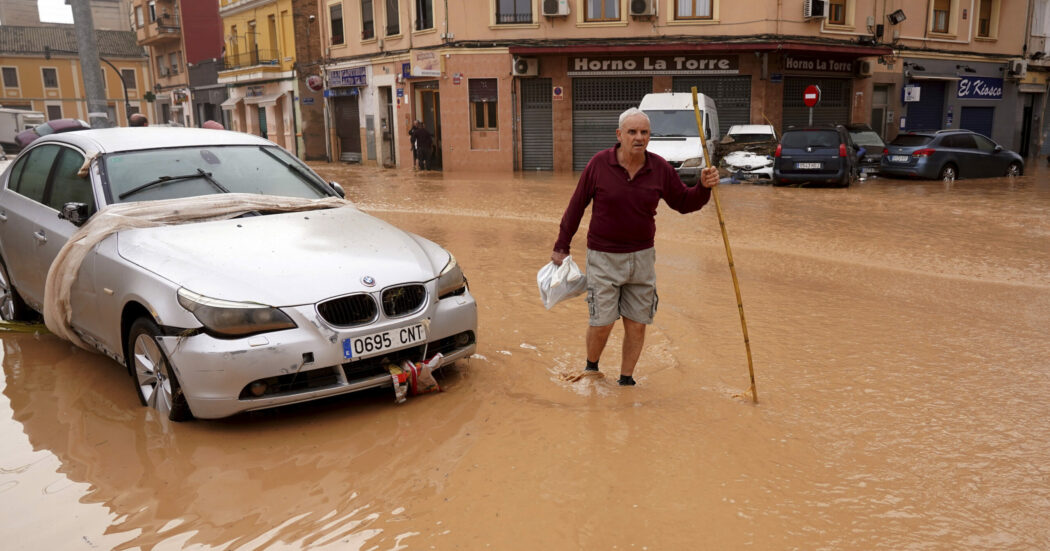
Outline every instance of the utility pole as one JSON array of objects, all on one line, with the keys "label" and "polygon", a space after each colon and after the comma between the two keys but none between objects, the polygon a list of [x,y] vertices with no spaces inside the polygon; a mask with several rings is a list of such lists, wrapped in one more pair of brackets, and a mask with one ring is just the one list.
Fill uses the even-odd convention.
[{"label": "utility pole", "polygon": [[103,128],[114,126],[114,122],[108,119],[108,106],[105,96],[105,91],[91,9],[89,0],[66,0],[72,9],[75,30],[87,100],[89,121],[92,128]]}]

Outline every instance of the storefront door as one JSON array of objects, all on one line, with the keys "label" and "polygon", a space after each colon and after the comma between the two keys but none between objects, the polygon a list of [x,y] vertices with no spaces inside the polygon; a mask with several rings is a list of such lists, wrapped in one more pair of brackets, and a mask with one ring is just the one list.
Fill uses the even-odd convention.
[{"label": "storefront door", "polygon": [[645,95],[653,91],[651,77],[581,77],[573,79],[573,170],[582,171],[593,156],[598,152],[613,146],[616,142],[616,132],[619,122],[619,115],[628,108],[638,106]]},{"label": "storefront door", "polygon": [[419,100],[421,119],[424,125],[433,137],[433,152],[430,161],[430,170],[442,170],[442,151],[440,109],[440,95],[435,81],[432,88],[421,88],[417,85],[417,96]]},{"label": "storefront door", "polygon": [[965,106],[961,108],[960,128],[975,132],[991,138],[993,126],[995,108],[990,106],[982,107]]},{"label": "storefront door", "polygon": [[[821,91],[819,103],[812,110],[812,125],[846,125],[850,123],[851,99],[851,79],[820,77],[784,77],[783,111],[783,129],[793,126],[803,127],[809,125],[810,108],[804,105],[804,91],[810,85],[817,85]],[[718,112],[721,116],[721,107]]]},{"label": "storefront door", "polygon": [[907,117],[905,123],[906,130],[938,130],[942,128],[943,122],[945,87],[945,81],[925,80],[911,83],[920,87],[920,94],[919,101],[907,103]]},{"label": "storefront door", "polygon": [[[725,136],[730,126],[751,124],[751,79],[750,75],[740,76],[693,77],[673,77],[672,88],[673,92],[691,93],[691,88],[695,86],[698,92],[713,99],[717,107],[720,131],[720,135]],[[766,124],[765,120],[758,120],[755,124]]]},{"label": "storefront door", "polygon": [[522,170],[553,170],[553,130],[552,107],[552,78],[532,78],[530,79],[521,79],[522,117]]},{"label": "storefront door", "polygon": [[336,129],[336,133],[340,143],[340,160],[350,162],[358,162],[362,161],[360,122],[357,96],[344,96],[333,99]]}]

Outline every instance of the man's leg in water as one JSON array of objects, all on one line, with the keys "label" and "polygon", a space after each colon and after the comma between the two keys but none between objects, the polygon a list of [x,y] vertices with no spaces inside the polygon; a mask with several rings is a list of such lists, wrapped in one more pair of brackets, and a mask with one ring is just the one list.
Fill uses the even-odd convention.
[{"label": "man's leg in water", "polygon": [[589,326],[586,335],[587,361],[587,371],[598,371],[597,365],[601,355],[606,345],[614,324],[602,326]]},{"label": "man's leg in water", "polygon": [[634,385],[633,372],[643,349],[646,325],[625,317],[623,318],[624,330],[624,340],[622,353],[621,376],[619,381],[621,385]]}]

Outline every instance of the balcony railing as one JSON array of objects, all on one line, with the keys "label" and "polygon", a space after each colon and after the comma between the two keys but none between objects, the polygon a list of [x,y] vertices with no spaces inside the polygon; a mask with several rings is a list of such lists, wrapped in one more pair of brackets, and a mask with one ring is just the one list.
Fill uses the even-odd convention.
[{"label": "balcony railing", "polygon": [[532,14],[530,10],[529,12],[497,12],[496,19],[497,24],[513,24],[532,23]]},{"label": "balcony railing", "polygon": [[255,66],[280,66],[280,54],[279,50],[270,50],[258,49],[248,52],[243,52],[236,54],[227,54],[224,59],[224,64],[223,68],[226,70]]}]

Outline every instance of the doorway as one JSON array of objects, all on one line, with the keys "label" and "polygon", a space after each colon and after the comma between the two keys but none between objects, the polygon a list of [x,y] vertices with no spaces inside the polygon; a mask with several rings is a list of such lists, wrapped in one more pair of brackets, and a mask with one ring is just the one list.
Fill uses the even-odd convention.
[{"label": "doorway", "polygon": [[393,124],[394,120],[393,107],[393,95],[391,86],[383,86],[379,88],[381,107],[383,110],[380,119],[381,141],[381,164],[386,167],[396,167],[396,150],[394,146],[394,139]]},{"label": "doorway", "polygon": [[440,97],[437,80],[416,85],[416,90],[418,105],[417,111],[420,115],[420,119],[433,138],[433,152],[430,161],[430,169],[435,170],[442,170],[442,148],[440,110]]},{"label": "doorway", "polygon": [[890,122],[887,114],[889,109],[888,102],[890,95],[890,85],[875,85],[873,89],[871,115],[871,127],[884,141],[888,141],[887,136],[887,126]]}]

